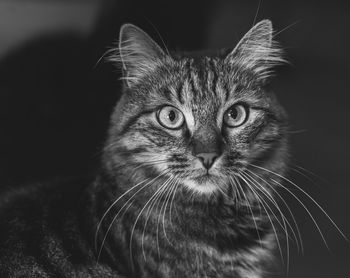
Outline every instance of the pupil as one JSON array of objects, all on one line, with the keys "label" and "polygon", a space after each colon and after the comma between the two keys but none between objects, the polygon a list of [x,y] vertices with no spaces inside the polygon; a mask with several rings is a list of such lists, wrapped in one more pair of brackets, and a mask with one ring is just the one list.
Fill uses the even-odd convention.
[{"label": "pupil", "polygon": [[234,119],[236,119],[238,115],[238,113],[237,109],[232,109],[229,114],[230,114],[230,117]]},{"label": "pupil", "polygon": [[173,122],[174,121],[176,117],[176,113],[172,110],[171,112],[170,110],[168,117],[171,122]]}]

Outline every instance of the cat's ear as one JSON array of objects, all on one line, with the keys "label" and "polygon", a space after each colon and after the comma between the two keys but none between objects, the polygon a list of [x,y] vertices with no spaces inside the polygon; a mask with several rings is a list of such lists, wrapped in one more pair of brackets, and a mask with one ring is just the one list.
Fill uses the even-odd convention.
[{"label": "cat's ear", "polygon": [[142,77],[152,72],[160,63],[161,59],[165,57],[165,54],[159,45],[150,38],[151,37],[139,28],[131,24],[124,24],[121,28],[119,38],[119,56],[118,58],[122,64],[123,70],[123,78],[128,86],[130,87],[139,82]]},{"label": "cat's ear", "polygon": [[282,52],[280,48],[279,49],[273,39],[273,30],[271,20],[262,20],[249,30],[239,42],[232,52],[228,54],[225,60],[226,62],[244,69],[250,70],[255,74],[257,79],[263,80],[271,75],[273,67],[285,61],[282,56]]}]

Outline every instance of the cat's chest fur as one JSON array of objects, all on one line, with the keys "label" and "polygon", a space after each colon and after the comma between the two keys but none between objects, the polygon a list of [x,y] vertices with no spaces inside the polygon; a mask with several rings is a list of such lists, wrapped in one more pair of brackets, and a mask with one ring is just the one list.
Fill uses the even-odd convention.
[{"label": "cat's chest fur", "polygon": [[4,195],[0,200],[0,277],[78,277],[155,278],[219,277],[260,278],[271,261],[277,233],[265,205],[270,208],[267,202],[279,209],[273,197],[274,184],[281,184],[275,179],[285,172],[288,156],[286,114],[273,95],[266,87],[273,67],[284,60],[278,47],[274,47],[272,23],[268,20],[263,20],[255,25],[228,54],[221,51],[211,56],[172,55],[164,51],[145,32],[128,23],[121,28],[118,49],[111,56],[111,60],[120,64],[124,81],[122,95],[113,113],[107,139],[101,155],[101,162],[91,181],[59,181],[54,184],[31,187]]},{"label": "cat's chest fur", "polygon": [[273,245],[268,228],[262,224],[258,234],[255,227],[250,226],[245,210],[237,211],[233,204],[218,203],[208,206],[197,202],[187,203],[174,201],[173,206],[160,204],[158,208],[153,208],[152,214],[147,214],[147,210],[140,214],[143,206],[135,209],[129,209],[124,215],[122,221],[118,222],[113,233],[114,240],[124,247],[124,260],[129,266],[131,271],[138,277],[259,277],[264,261],[271,259],[271,251]]}]

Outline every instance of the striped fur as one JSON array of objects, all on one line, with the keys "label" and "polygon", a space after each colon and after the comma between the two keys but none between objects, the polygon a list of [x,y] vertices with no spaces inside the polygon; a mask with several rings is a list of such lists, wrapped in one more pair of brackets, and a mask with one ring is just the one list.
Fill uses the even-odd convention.
[{"label": "striped fur", "polygon": [[[272,42],[272,29],[270,21],[263,21],[254,26],[232,52],[223,51],[213,55],[198,55],[174,53],[166,54],[148,37],[128,25],[122,29],[121,37],[127,39],[128,51],[132,50],[133,55],[124,57],[124,42],[120,41],[120,50],[111,60],[121,62],[128,80],[134,77],[133,82],[126,82],[124,94],[116,107],[104,152],[105,175],[118,182],[118,196],[128,191],[134,185],[151,180],[132,190],[119,200],[101,223],[99,242],[103,241],[103,236],[108,232],[115,241],[123,241],[128,250],[125,260],[130,262],[131,271],[138,277],[261,277],[268,262],[272,260],[275,246],[272,226],[266,212],[261,210],[256,193],[245,184],[247,180],[239,175],[254,163],[280,173],[284,172],[287,153],[286,134],[286,114],[271,93],[264,89],[272,67],[282,60]],[[193,145],[198,142],[207,148],[214,144],[221,144],[223,152],[210,170],[210,177],[204,180],[199,177],[206,172],[193,154]],[[186,122],[184,127],[178,130],[170,130],[163,127],[157,122],[156,112],[164,105],[174,106],[183,113]],[[228,129],[223,122],[223,114],[235,103],[246,103],[249,107],[249,119],[242,127]],[[265,199],[272,195],[273,190],[265,185],[259,194]],[[260,178],[269,179],[268,174],[253,170]],[[141,69],[132,65],[139,62],[145,63]],[[148,45],[149,49],[140,49],[140,45]],[[131,36],[127,36],[130,27]]]},{"label": "striped fur", "polygon": [[[282,59],[272,40],[272,24],[266,20],[257,24],[232,51],[221,51],[210,55],[198,53],[166,53],[143,31],[129,24],[122,27],[119,48],[111,58],[123,71],[124,92],[114,111],[99,170],[92,180],[60,181],[51,184],[34,186],[2,195],[0,202],[0,277],[95,277],[138,278],[233,277],[242,278],[263,277],[275,263],[275,250],[278,245],[275,217],[266,207],[274,205],[274,184],[264,181],[280,180],[258,166],[280,174],[284,173],[287,159],[286,114],[272,93],[265,89],[273,66]],[[185,122],[179,129],[168,129],[159,123],[157,116],[163,106],[171,106],[184,115]],[[223,119],[235,104],[244,105],[247,117],[243,124],[234,128],[227,126]],[[218,157],[209,170],[205,169],[195,152],[219,152]]]}]

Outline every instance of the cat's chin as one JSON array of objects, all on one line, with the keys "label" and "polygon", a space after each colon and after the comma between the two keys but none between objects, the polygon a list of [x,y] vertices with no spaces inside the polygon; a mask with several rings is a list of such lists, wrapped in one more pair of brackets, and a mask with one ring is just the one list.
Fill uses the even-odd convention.
[{"label": "cat's chin", "polygon": [[216,181],[211,178],[208,178],[204,176],[200,177],[194,178],[191,179],[187,178],[183,180],[183,184],[189,189],[199,194],[203,194],[207,195],[211,194],[220,189],[220,186],[219,181]]}]

